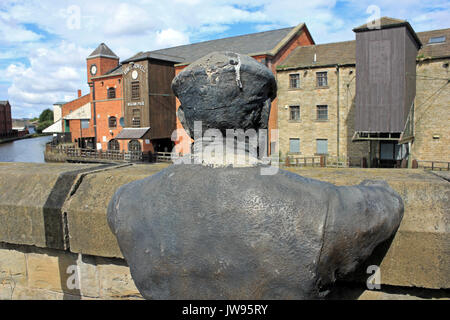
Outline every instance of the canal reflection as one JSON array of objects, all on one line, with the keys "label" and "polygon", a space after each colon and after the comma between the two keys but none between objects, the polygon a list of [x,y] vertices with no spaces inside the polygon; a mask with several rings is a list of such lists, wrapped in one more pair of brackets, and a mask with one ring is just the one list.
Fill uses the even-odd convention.
[{"label": "canal reflection", "polygon": [[45,162],[44,157],[45,144],[51,140],[53,136],[45,136],[41,137],[29,139],[15,140],[17,141],[1,144],[0,145],[0,162],[32,162],[43,163]]}]

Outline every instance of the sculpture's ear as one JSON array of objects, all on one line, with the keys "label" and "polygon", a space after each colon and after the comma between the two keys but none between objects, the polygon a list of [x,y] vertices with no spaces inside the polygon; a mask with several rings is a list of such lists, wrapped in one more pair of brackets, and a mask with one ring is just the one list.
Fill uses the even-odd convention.
[{"label": "sculpture's ear", "polygon": [[188,125],[187,125],[184,112],[183,107],[184,106],[180,105],[177,111],[177,116],[181,123],[187,134],[192,138],[192,134],[191,136],[190,131]]}]

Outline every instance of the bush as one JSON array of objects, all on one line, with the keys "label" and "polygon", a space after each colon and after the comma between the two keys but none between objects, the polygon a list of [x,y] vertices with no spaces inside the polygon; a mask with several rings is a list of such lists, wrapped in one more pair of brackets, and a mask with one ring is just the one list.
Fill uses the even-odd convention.
[{"label": "bush", "polygon": [[42,131],[53,124],[53,120],[45,120],[47,121],[40,122],[36,129],[37,133],[42,133]]}]

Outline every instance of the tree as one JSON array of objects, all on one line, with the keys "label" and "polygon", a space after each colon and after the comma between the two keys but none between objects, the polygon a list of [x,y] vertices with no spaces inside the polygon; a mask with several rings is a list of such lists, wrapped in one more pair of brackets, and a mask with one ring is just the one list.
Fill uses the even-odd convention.
[{"label": "tree", "polygon": [[42,131],[53,124],[53,121],[48,120],[44,120],[46,121],[40,122],[39,123],[36,129],[37,133],[42,133]]},{"label": "tree", "polygon": [[49,109],[45,109],[40,115],[39,118],[39,122],[42,123],[46,121],[51,121],[49,122],[53,123],[54,119],[53,111]]}]

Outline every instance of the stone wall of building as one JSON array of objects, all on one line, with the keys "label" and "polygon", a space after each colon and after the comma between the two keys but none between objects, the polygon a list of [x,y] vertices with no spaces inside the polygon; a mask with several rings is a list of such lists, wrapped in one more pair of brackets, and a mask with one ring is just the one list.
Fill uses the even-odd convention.
[{"label": "stone wall of building", "polygon": [[[338,134],[337,103],[339,98],[339,156],[344,158],[349,157],[353,164],[359,164],[362,157],[367,157],[369,147],[367,142],[352,142],[352,137],[355,131],[355,103],[356,83],[354,66],[339,67],[339,78],[336,67],[277,70],[278,92],[278,123],[280,142],[280,150],[284,158],[289,153],[289,138],[300,138],[300,152],[297,156],[308,157],[316,155],[316,139],[328,139],[328,154],[332,157],[338,157],[338,147],[337,138]],[[444,67],[449,63],[450,59],[441,59],[424,61],[417,64],[417,78],[414,121],[415,119],[415,137],[412,147],[413,158],[419,161],[441,161],[450,162],[450,138],[448,126],[450,122],[450,67]],[[328,121],[316,121],[316,108],[318,104],[328,105]],[[328,72],[328,86],[320,89],[316,87],[316,72]],[[289,106],[299,105],[301,114],[300,122],[289,120]],[[289,89],[289,74],[300,74],[300,89]],[[339,79],[339,91],[337,88]]]},{"label": "stone wall of building", "polygon": [[449,67],[450,59],[438,59],[419,62],[417,66],[417,77],[416,88],[415,111],[414,115],[415,137],[412,151],[414,159],[425,161],[443,161],[450,162],[450,65]]},{"label": "stone wall of building", "polygon": [[[0,299],[141,299],[114,236],[108,226],[106,216],[107,204],[117,188],[129,182],[147,177],[165,168],[167,164],[138,165],[46,164],[0,163]],[[448,298],[450,261],[449,243],[450,235],[448,231],[450,183],[448,179],[420,169],[413,170],[377,169],[334,169],[324,168],[306,169],[290,168],[288,169],[306,177],[327,181],[340,185],[350,185],[357,184],[366,179],[384,179],[403,197],[405,204],[405,214],[398,231],[390,243],[386,243],[376,250],[367,265],[380,265],[382,291],[367,291],[365,285],[369,275],[365,272],[346,281],[353,286],[343,285],[337,298],[370,299],[425,297],[415,291],[417,287],[427,291],[426,298],[441,297]],[[360,288],[354,292],[353,284]]]},{"label": "stone wall of building", "polygon": [[[367,153],[368,144],[363,142],[357,143],[350,142],[354,133],[355,91],[355,67],[329,67],[278,71],[277,75],[278,89],[278,122],[280,145],[280,150],[283,157],[287,155],[309,157],[317,155],[316,144],[316,139],[328,139],[328,155],[332,157],[338,156],[343,158],[352,157],[353,162],[359,163],[359,159]],[[328,105],[328,121],[317,120],[317,105]],[[289,138],[300,138],[300,154],[292,154],[289,149]],[[328,86],[317,88],[316,72],[327,72]],[[289,74],[300,74],[300,88],[289,88]],[[290,106],[300,106],[300,121],[290,120]],[[339,119],[337,117],[339,107]]]}]

